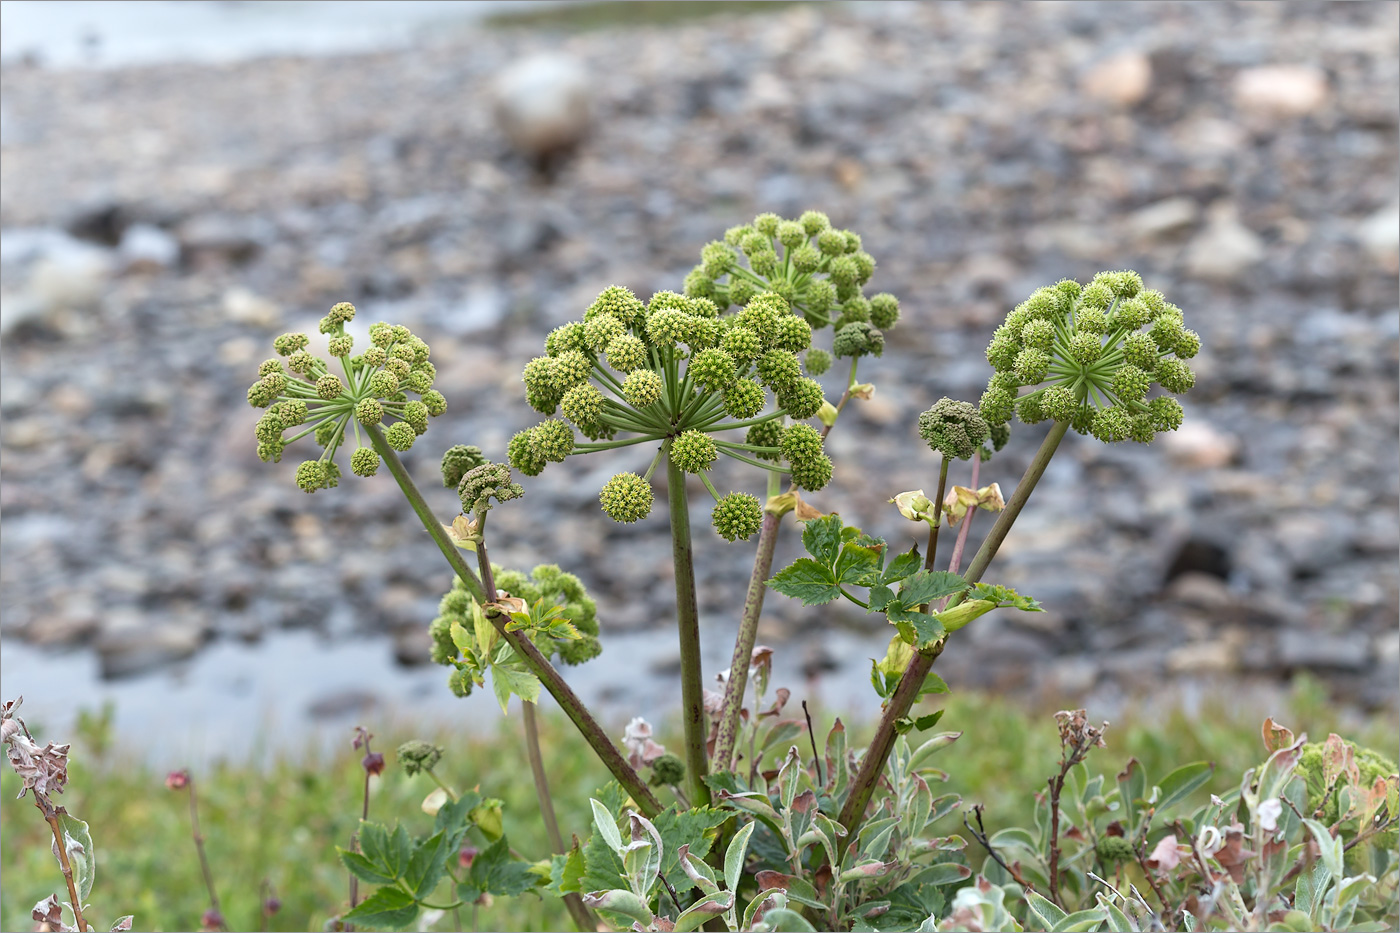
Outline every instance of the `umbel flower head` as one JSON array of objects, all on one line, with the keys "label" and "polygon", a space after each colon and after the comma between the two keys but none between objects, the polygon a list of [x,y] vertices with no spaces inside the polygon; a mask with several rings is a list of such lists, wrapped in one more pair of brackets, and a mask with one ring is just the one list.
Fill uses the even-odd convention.
[{"label": "umbel flower head", "polygon": [[980,401],[980,414],[990,426],[1006,425],[1013,412],[1028,425],[1046,420],[1068,421],[1075,430],[1107,442],[1127,440],[1149,443],[1157,433],[1178,428],[1184,415],[1180,404],[1168,394],[1149,398],[1154,385],[1174,395],[1190,390],[1196,378],[1186,362],[1200,350],[1200,336],[1184,327],[1182,312],[1158,291],[1145,290],[1137,272],[1099,272],[1087,287],[1070,280],[1037,290],[999,325],[987,349],[987,358],[996,371]]},{"label": "umbel flower head", "polygon": [[345,332],[345,324],[355,316],[355,306],[341,301],[320,321],[319,332],[327,336],[330,353],[338,358],[340,374],[331,371],[333,364],[308,352],[310,337],[301,333],[284,334],[273,341],[280,358],[271,358],[259,366],[259,379],[248,389],[249,404],[266,410],[254,429],[261,460],[279,462],[286,445],[311,434],[323,451],[318,459],[301,462],[295,475],[298,486],[309,493],[336,486],[341,475],[335,454],[354,437],[355,446],[349,462],[355,475],[370,476],[377,472],[381,459],[360,431],[382,429],[391,448],[405,452],[427,428],[428,419],[446,411],[445,397],[431,387],[436,376],[428,345],[404,326],[378,323],[369,328],[370,346],[353,356],[353,338]]},{"label": "umbel flower head", "polygon": [[[493,565],[493,577],[500,595],[521,598],[528,607],[543,599],[544,606],[558,606],[562,617],[577,631],[579,638],[556,638],[540,630],[531,631],[531,639],[546,657],[557,656],[565,663],[576,666],[601,654],[595,601],[589,597],[580,579],[551,564],[536,566],[529,575]],[[432,658],[435,663],[456,668],[448,682],[459,697],[469,694],[477,681],[472,676],[464,652],[453,639],[453,625],[460,626],[457,635],[467,646],[466,653],[478,652],[473,616],[480,607],[458,579],[440,601],[439,614],[430,624],[429,631],[433,643]]]},{"label": "umbel flower head", "polygon": [[[723,315],[711,299],[662,291],[644,304],[628,289],[615,285],[603,291],[579,320],[554,329],[545,341],[545,354],[530,361],[523,370],[527,401],[547,419],[513,437],[507,450],[511,467],[531,477],[572,455],[655,442],[660,447],[647,474],[620,473],[606,483],[599,496],[604,511],[617,522],[635,522],[649,514],[653,500],[649,479],[663,455],[685,472],[698,475],[717,500],[722,499],[706,476],[722,454],[788,476],[803,489],[819,489],[831,478],[831,463],[823,451],[820,433],[806,425],[785,423],[813,418],[826,403],[821,385],[804,374],[798,355],[810,347],[812,327],[779,292],[751,291],[740,311]],[[747,500],[728,497],[716,512],[716,531],[733,541],[758,529]],[[804,443],[782,444],[784,437],[801,427]],[[725,438],[728,432],[747,429],[748,435]]]}]

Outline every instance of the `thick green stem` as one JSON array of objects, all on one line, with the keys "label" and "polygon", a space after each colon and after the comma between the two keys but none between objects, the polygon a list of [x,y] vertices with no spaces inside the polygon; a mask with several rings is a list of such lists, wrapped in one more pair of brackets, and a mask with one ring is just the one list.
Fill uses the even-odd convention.
[{"label": "thick green stem", "polygon": [[933,501],[937,516],[937,522],[931,528],[929,533],[928,552],[925,558],[924,568],[931,571],[934,567],[940,531],[943,523],[943,517],[942,504],[946,488],[947,475],[951,459],[943,455],[941,465],[936,497]]},{"label": "thick green stem", "polygon": [[670,457],[668,448],[666,457],[668,468],[667,477],[674,564],[681,665],[683,710],[687,773],[690,784],[690,798],[693,806],[707,806],[712,798],[704,779],[708,772],[707,742],[708,723],[704,708],[698,610],[695,584],[688,504],[685,486],[685,473]]},{"label": "thick green stem", "polygon": [[733,770],[733,755],[739,731],[741,710],[759,621],[764,602],[780,525],[780,516],[772,512],[765,511],[762,522],[755,559],[734,649],[719,720],[714,759],[718,769]]},{"label": "thick green stem", "polygon": [[[917,653],[888,702],[838,820],[848,831],[848,838],[856,838],[872,795],[886,764],[896,737],[896,723],[907,716],[920,695],[925,678],[947,640],[942,639],[926,653]],[[1055,423],[1031,462],[1012,496],[969,566],[964,578],[969,584],[979,582],[1043,473],[1069,426],[1068,421]],[[950,606],[960,603],[962,596],[950,600]]]},{"label": "thick green stem", "polygon": [[[541,654],[526,634],[519,631],[507,632],[503,620],[497,617],[490,620],[574,723],[601,761],[631,796],[645,816],[655,817],[663,808],[647,785],[623,757],[591,713],[558,672]],[[481,580],[467,565],[459,550],[450,540],[379,427],[371,426],[366,429],[374,447],[383,459],[415,512],[449,564],[474,598],[481,602],[487,602]]]}]

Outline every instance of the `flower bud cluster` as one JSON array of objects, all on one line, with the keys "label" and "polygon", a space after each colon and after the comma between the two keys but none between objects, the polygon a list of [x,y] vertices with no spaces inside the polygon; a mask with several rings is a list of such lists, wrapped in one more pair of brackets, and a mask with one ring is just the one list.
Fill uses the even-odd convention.
[{"label": "flower bud cluster", "polygon": [[259,379],[248,390],[249,403],[266,410],[254,428],[261,460],[279,462],[286,445],[310,433],[324,450],[318,459],[301,462],[296,473],[297,485],[308,493],[337,485],[341,473],[335,459],[338,449],[353,437],[357,442],[350,459],[352,472],[362,477],[376,474],[381,458],[360,432],[383,429],[387,443],[395,450],[406,451],[428,427],[428,419],[446,412],[445,398],[432,387],[436,374],[427,344],[404,326],[379,323],[370,328],[370,346],[355,356],[352,336],[345,332],[345,324],[354,318],[355,306],[341,301],[320,321],[319,332],[327,336],[330,355],[338,358],[340,374],[331,372],[331,363],[308,352],[310,337],[301,333],[284,334],[273,341],[279,358],[268,359],[259,368]]},{"label": "flower bud cluster", "polygon": [[[557,565],[546,564],[535,567],[529,575],[493,565],[493,577],[500,596],[519,597],[528,607],[543,599],[546,606],[562,606],[562,615],[580,634],[580,639],[556,638],[539,631],[531,632],[532,639],[545,657],[556,656],[566,664],[578,665],[601,654],[596,605],[577,576],[563,572]],[[461,669],[463,656],[452,636],[453,624],[459,625],[470,646],[475,648],[474,598],[459,579],[440,600],[438,614],[428,627],[432,642],[432,658],[435,663],[456,668],[449,681],[453,689],[459,696],[470,694],[474,682],[468,671]]]},{"label": "flower bud cluster", "polygon": [[1070,280],[1039,289],[1013,310],[993,334],[986,357],[996,371],[980,401],[980,414],[989,426],[1005,426],[1013,413],[1026,424],[1047,420],[1068,421],[1075,430],[1107,442],[1131,440],[1147,444],[1159,433],[1179,428],[1184,414],[1178,401],[1166,394],[1148,399],[1154,385],[1176,396],[1192,388],[1196,377],[1186,362],[1200,350],[1200,336],[1184,327],[1182,312],[1159,292],[1146,289],[1135,271],[1101,272],[1086,287]]}]

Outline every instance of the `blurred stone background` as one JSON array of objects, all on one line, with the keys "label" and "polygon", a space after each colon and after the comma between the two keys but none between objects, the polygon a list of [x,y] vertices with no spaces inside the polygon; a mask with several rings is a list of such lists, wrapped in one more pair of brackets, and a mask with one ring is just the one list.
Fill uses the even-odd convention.
[{"label": "blurred stone background", "polygon": [[[676,289],[704,243],[760,211],[822,210],[861,235],[879,263],[871,288],[899,294],[905,313],[884,357],[861,368],[878,392],[850,408],[830,439],[837,479],[812,501],[906,548],[914,536],[886,498],[936,481],[936,461],[913,433],[918,413],[943,394],[975,400],[990,372],[981,351],[1005,312],[1039,284],[1130,266],[1182,307],[1204,341],[1184,428],[1147,449],[1070,436],[990,575],[1041,599],[1047,613],[989,615],[956,639],[939,664],[954,689],[986,688],[1057,707],[1253,691],[1266,698],[1307,670],[1358,714],[1397,708],[1400,525],[1397,492],[1399,6],[1286,3],[765,4],[690,20],[691,5],[509,9],[500,23],[464,22],[382,49],[106,67],[57,67],[32,54],[5,57],[0,131],[0,510],[0,619],[8,694],[40,671],[74,670],[65,703],[96,701],[105,679],[197,664],[202,651],[243,644],[252,669],[284,670],[328,713],[380,703],[375,680],[426,657],[425,628],[450,577],[387,475],[307,497],[293,485],[296,448],[277,466],[257,461],[245,391],[277,332],[311,328],[333,301],[353,300],[361,322],[401,320],[430,341],[449,408],[405,459],[426,488],[447,445],[473,442],[500,458],[511,433],[533,422],[518,375],[551,326],[577,317],[604,285]],[[519,567],[548,559],[582,575],[600,601],[606,653],[580,673],[601,701],[669,703],[675,660],[665,516],[617,527],[598,512],[596,490],[610,473],[646,465],[622,451],[552,466],[494,520],[496,560]],[[863,681],[890,632],[867,617],[769,598],[760,636],[811,694],[844,682],[872,716],[879,705]],[[708,532],[708,496],[693,495],[707,658],[724,668],[753,553]],[[287,659],[289,629],[301,656],[356,643],[355,686],[319,693],[311,667]],[[1044,430],[1022,426],[981,475],[1010,492]],[[759,490],[754,477],[722,469],[715,482]],[[456,497],[439,487],[431,499],[447,520]],[[788,533],[777,565],[797,555]],[[441,672],[421,672],[441,698]]]}]

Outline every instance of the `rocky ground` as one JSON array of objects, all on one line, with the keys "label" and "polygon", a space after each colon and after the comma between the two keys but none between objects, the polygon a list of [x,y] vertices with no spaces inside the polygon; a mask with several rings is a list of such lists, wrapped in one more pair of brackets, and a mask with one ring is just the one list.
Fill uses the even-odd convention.
[{"label": "rocky ground", "polygon": [[[1041,599],[1045,615],[995,614],[973,625],[940,662],[949,681],[1068,703],[1079,697],[1151,693],[1170,683],[1275,684],[1302,669],[1327,677],[1337,698],[1362,709],[1395,708],[1397,697],[1397,364],[1397,7],[1393,4],[1159,4],[944,4],[795,7],[743,18],[560,34],[541,28],[453,38],[405,53],[69,73],[16,64],[3,71],[3,321],[0,455],[3,637],[94,646],[111,675],[191,654],[209,638],[255,638],[283,626],[393,634],[400,657],[418,660],[446,573],[388,477],[348,482],[308,499],[292,482],[296,451],[278,466],[257,461],[245,391],[277,332],[310,327],[333,301],[355,301],[363,321],[402,320],[430,341],[450,408],[406,458],[426,486],[446,445],[471,441],[500,457],[512,432],[533,421],[518,375],[550,326],[578,316],[598,289],[618,281],[643,294],[678,285],[704,243],[758,211],[818,208],[860,233],[879,264],[872,287],[901,295],[906,313],[884,357],[861,369],[879,390],[844,417],[830,439],[837,479],[813,501],[905,546],[911,530],[885,499],[936,481],[936,458],[913,435],[917,414],[942,395],[976,399],[989,371],[981,352],[1000,317],[1039,283],[1131,266],[1182,306],[1205,342],[1182,431],[1148,448],[1070,437],[991,574]],[[623,528],[600,515],[594,493],[612,471],[642,467],[623,452],[570,461],[527,483],[527,499],[497,513],[497,559],[516,566],[546,557],[582,574],[599,597],[606,630],[666,626],[672,602],[663,515]],[[511,147],[493,120],[489,83],[509,64],[533,52],[566,53],[584,66],[593,116],[588,138],[545,176]],[[823,632],[866,629],[874,655],[886,634],[868,620],[770,598],[762,638],[806,658],[810,672],[865,660],[831,656]],[[713,620],[737,615],[753,550],[714,538],[696,489],[701,604]],[[982,476],[1010,491],[1044,430],[1024,427]],[[439,489],[432,501],[448,517],[456,497]],[[796,556],[790,533],[778,561]]]}]

